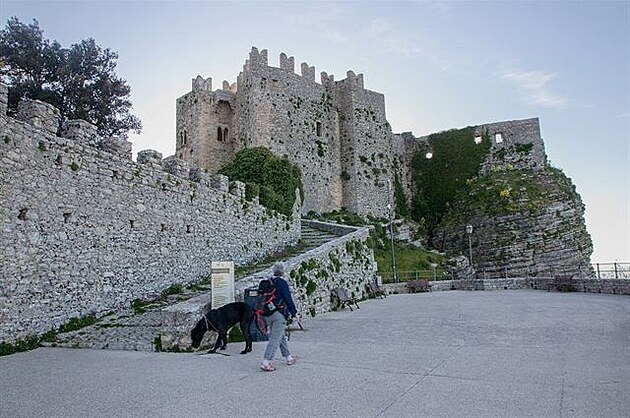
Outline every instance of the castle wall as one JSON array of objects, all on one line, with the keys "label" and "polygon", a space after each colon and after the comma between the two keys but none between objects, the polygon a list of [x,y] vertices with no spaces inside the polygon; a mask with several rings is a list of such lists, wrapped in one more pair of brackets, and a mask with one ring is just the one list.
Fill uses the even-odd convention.
[{"label": "castle wall", "polygon": [[303,76],[293,72],[292,59],[281,60],[282,68],[268,67],[265,59],[261,59],[254,49],[239,78],[237,96],[239,104],[237,114],[237,134],[243,147],[253,147],[262,146],[270,148],[276,155],[285,156],[301,169],[305,195],[304,210],[329,211],[340,208],[342,195],[339,161],[339,139],[337,113],[332,105],[332,98],[329,89],[314,81],[314,69],[303,64]]},{"label": "castle wall", "polygon": [[47,128],[54,114],[48,105],[34,101],[24,104],[23,121],[7,118],[4,112],[0,118],[0,177],[4,180],[0,189],[0,248],[0,341],[14,341],[32,333],[39,334],[65,323],[71,318],[94,313],[100,314],[129,304],[134,300],[154,297],[173,283],[188,284],[207,276],[211,260],[234,260],[238,266],[255,261],[298,241],[300,234],[299,205],[292,218],[268,213],[264,207],[244,200],[244,186],[238,183],[230,193],[226,177],[209,175],[174,158],[162,160],[159,152],[140,153],[137,164],[130,159],[130,144],[120,140],[101,140],[97,149],[75,130],[74,139],[58,137]]},{"label": "castle wall", "polygon": [[481,172],[485,173],[492,169],[503,168],[508,164],[514,169],[531,169],[538,170],[544,168],[547,162],[543,141],[541,137],[538,117],[520,120],[506,121],[475,126],[475,137],[487,134],[492,142],[490,153],[482,167]]},{"label": "castle wall", "polygon": [[[347,79],[337,82],[325,73],[321,73],[321,84],[315,81],[315,68],[302,62],[299,75],[295,73],[294,58],[281,54],[279,67],[268,66],[267,50],[252,49],[238,78],[233,107],[233,143],[222,145],[216,142],[216,120],[208,117],[206,108],[217,105],[199,100],[196,108],[185,104],[181,97],[178,101],[178,131],[187,123],[203,127],[212,126],[209,137],[202,131],[206,128],[193,130],[209,154],[197,159],[183,152],[182,158],[198,163],[213,172],[230,159],[238,149],[246,147],[269,147],[276,155],[284,156],[301,168],[305,193],[304,211],[326,212],[343,208],[365,215],[386,216],[387,192],[386,179],[391,173],[390,164],[391,130],[385,118],[384,95],[363,89],[363,76],[348,72]],[[193,92],[202,83],[193,81]]]}]

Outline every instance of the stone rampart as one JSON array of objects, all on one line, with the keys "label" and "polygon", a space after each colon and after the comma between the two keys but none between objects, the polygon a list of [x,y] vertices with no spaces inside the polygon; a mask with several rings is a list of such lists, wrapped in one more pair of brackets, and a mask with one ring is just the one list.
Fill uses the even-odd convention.
[{"label": "stone rampart", "polygon": [[[355,228],[314,221],[309,221],[309,226],[327,231],[342,227],[345,235],[298,256],[285,261],[285,277],[288,281],[298,310],[303,316],[314,316],[336,308],[336,301],[331,297],[334,287],[344,287],[350,295],[359,299],[366,297],[366,286],[368,282],[373,281],[376,273],[376,266],[372,250],[367,246],[366,241],[370,233],[370,227]],[[172,349],[175,345],[181,348],[190,346],[190,331],[205,312],[211,309],[211,294],[207,293],[166,308],[162,312],[162,327],[161,340],[163,349]],[[273,276],[271,267],[237,281],[235,285],[236,300],[243,300],[246,289],[257,286],[261,278]],[[209,344],[217,335],[206,335],[204,344]]]},{"label": "stone rampart", "polygon": [[[300,235],[299,202],[291,218],[270,213],[256,202],[246,202],[238,184],[229,193],[227,178],[208,174],[172,157],[162,161],[160,154],[153,151],[143,152],[137,164],[130,159],[131,144],[121,138],[95,140],[93,126],[83,129],[85,122],[72,121],[63,132],[71,132],[72,139],[56,136],[56,112],[42,102],[30,101],[20,105],[21,120],[0,115],[0,223],[0,272],[0,341],[11,341],[59,327],[73,317],[104,313],[130,304],[135,299],[150,299],[173,284],[189,284],[207,276],[212,260],[233,260],[238,265],[254,262],[297,242]],[[6,88],[0,88],[0,104],[6,102]]]}]

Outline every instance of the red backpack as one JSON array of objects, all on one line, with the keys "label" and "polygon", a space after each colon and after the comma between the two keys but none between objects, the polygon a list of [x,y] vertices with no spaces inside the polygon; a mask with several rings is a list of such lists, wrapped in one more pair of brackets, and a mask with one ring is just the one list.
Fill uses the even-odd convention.
[{"label": "red backpack", "polygon": [[275,278],[269,279],[262,279],[258,286],[258,297],[255,304],[254,311],[259,329],[265,334],[267,334],[266,324],[262,317],[269,316],[279,310],[283,310],[285,307],[282,300],[279,301],[276,295]]}]

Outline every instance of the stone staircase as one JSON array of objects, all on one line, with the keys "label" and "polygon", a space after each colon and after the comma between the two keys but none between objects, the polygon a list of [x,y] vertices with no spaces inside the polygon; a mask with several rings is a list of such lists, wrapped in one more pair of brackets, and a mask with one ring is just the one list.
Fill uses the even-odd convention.
[{"label": "stone staircase", "polygon": [[[181,293],[167,296],[148,305],[143,306],[144,312],[138,313],[131,308],[125,309],[100,318],[96,324],[78,330],[57,335],[56,341],[44,345],[80,348],[115,349],[134,351],[156,351],[161,347],[162,343],[159,337],[164,326],[165,316],[171,321],[178,321],[179,313],[164,316],[164,312],[177,305],[176,311],[182,311],[183,316],[189,316],[192,312],[196,317],[200,306],[198,302],[199,298],[210,301],[210,285],[202,283],[190,288],[184,288]],[[302,221],[302,234],[299,244],[282,253],[264,260],[254,265],[237,269],[235,280],[239,279],[266,269],[273,265],[277,260],[295,257],[335,239],[345,234],[338,232],[328,232],[316,229]],[[183,327],[190,327],[182,317],[181,322]],[[166,325],[172,328],[172,323]]]}]

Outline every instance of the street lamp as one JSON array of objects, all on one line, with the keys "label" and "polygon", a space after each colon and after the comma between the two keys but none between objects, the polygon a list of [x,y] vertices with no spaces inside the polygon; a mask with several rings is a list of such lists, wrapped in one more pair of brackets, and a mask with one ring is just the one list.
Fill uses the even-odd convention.
[{"label": "street lamp", "polygon": [[469,224],[467,225],[466,226],[466,232],[468,236],[469,252],[469,260],[471,268],[472,269],[473,268],[472,249],[472,243],[471,239],[473,231],[473,226]]},{"label": "street lamp", "polygon": [[391,182],[389,178],[387,180],[388,191],[387,189],[388,198],[388,202],[387,206],[389,218],[390,232],[391,254],[392,259],[392,263],[393,277],[394,283],[398,282],[396,271],[395,253],[394,246],[393,221],[392,216],[392,210],[391,187]]}]

